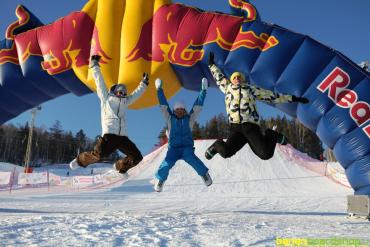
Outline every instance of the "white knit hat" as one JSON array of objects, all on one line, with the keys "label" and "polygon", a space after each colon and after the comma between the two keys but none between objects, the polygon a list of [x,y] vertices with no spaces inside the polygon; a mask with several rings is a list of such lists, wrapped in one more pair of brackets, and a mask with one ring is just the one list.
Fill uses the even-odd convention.
[{"label": "white knit hat", "polygon": [[183,101],[178,101],[176,102],[175,102],[174,106],[174,110],[181,108],[181,109],[185,109],[185,105]]}]

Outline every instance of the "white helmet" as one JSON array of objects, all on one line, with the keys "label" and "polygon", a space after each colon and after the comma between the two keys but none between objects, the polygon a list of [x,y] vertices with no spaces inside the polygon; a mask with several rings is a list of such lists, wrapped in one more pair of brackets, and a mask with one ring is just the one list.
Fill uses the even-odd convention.
[{"label": "white helmet", "polygon": [[185,105],[183,101],[179,101],[175,102],[173,109],[174,107],[174,110],[179,109],[185,109]]}]

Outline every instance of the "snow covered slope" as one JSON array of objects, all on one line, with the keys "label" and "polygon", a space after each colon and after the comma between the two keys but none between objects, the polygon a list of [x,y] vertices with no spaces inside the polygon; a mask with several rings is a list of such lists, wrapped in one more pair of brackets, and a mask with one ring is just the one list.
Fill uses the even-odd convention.
[{"label": "snow covered slope", "polygon": [[23,245],[52,246],[56,245],[103,246],[275,246],[275,238],[344,238],[370,240],[370,227],[368,222],[356,221],[346,218],[346,195],[353,194],[352,190],[299,166],[286,158],[278,147],[273,158],[267,161],[262,161],[246,146],[236,156],[225,160],[217,155],[212,161],[206,161],[203,154],[212,141],[196,141],[196,153],[209,168],[214,184],[207,188],[191,167],[180,160],[172,170],[162,193],[153,192],[152,181],[156,170],[166,154],[166,146],[147,156],[137,168],[130,171],[131,175],[128,181],[116,187],[79,193],[47,194],[34,193],[27,196],[8,195],[0,197],[0,240],[7,245]]},{"label": "snow covered slope", "polygon": [[24,167],[19,166],[12,164],[8,163],[0,162],[0,172],[10,172],[14,171],[14,167],[15,169],[15,170],[19,172],[23,172],[24,168]]}]

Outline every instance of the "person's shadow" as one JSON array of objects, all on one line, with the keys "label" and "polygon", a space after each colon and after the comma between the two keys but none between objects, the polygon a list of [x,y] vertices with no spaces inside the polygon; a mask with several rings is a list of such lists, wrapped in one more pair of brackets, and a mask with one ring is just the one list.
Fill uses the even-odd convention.
[{"label": "person's shadow", "polygon": [[153,193],[154,189],[153,190],[153,185],[150,183],[151,179],[142,179],[140,180],[133,180],[131,181],[129,180],[119,187],[113,188],[109,191],[113,192],[122,193],[122,192],[131,193]]}]

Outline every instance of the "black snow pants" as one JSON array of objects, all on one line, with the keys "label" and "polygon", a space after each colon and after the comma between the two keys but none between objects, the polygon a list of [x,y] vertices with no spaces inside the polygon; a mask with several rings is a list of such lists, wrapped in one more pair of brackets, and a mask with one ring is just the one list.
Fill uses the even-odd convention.
[{"label": "black snow pants", "polygon": [[219,153],[223,158],[227,158],[232,156],[236,153],[247,143],[249,144],[253,152],[259,157],[264,160],[270,159],[273,156],[276,144],[280,135],[282,135],[272,129],[267,129],[263,135],[259,125],[251,123],[245,123],[241,124],[230,124],[230,133],[225,143],[223,140],[218,140],[214,143],[212,145],[217,153]]},{"label": "black snow pants", "polygon": [[82,153],[78,155],[77,160],[80,166],[85,167],[93,163],[99,162],[102,158],[108,156],[112,153],[117,149],[127,156],[117,161],[116,164],[117,169],[122,173],[124,173],[129,169],[133,167],[139,163],[143,158],[141,153],[133,142],[126,136],[121,136],[113,134],[105,134],[104,136],[99,138],[94,148],[94,151],[86,152]]}]

